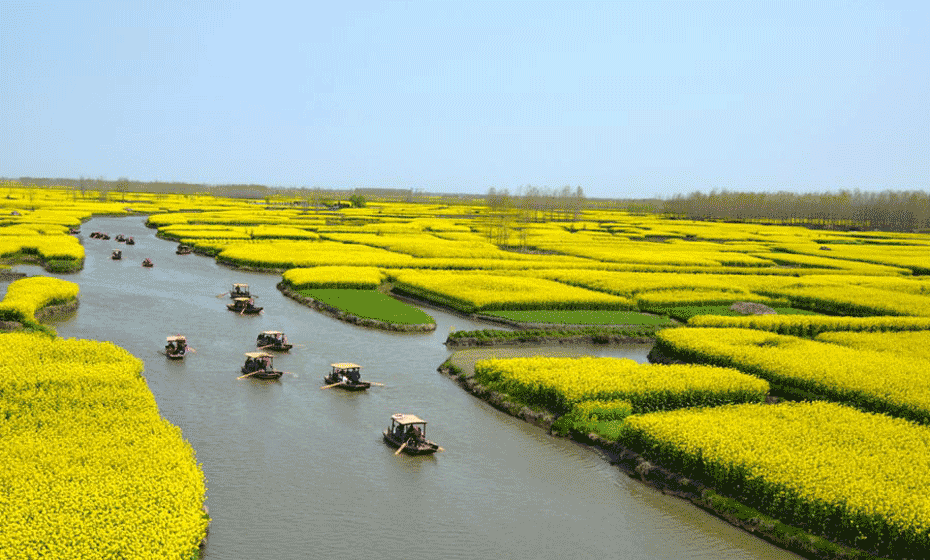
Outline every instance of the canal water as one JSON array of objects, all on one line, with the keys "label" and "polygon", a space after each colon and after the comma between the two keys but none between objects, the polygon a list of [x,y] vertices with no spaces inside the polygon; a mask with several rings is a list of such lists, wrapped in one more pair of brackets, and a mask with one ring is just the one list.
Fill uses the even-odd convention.
[{"label": "canal water", "polygon": [[[360,328],[334,320],[282,296],[275,287],[280,275],[236,271],[199,255],[175,256],[176,243],[157,239],[141,218],[95,218],[82,226],[86,260],[83,272],[51,275],[80,284],[80,307],[73,315],[52,324],[61,336],[114,342],[145,362],[145,376],[163,414],[190,441],[206,474],[211,525],[204,560],[334,558],[485,559],[489,558],[768,559],[796,557],[731,526],[681,500],[663,495],[624,475],[592,450],[501,413],[468,393],[436,369],[452,353],[442,344],[450,331],[488,327],[455,315],[428,308],[439,326],[431,334],[398,334]],[[446,450],[428,457],[395,456],[380,436],[396,412],[417,414],[429,422],[426,435]],[[275,355],[275,367],[289,372],[279,382],[237,378],[246,352],[255,351],[258,332],[281,329],[296,346],[290,353]],[[331,363],[348,361],[362,365],[362,378],[385,384],[357,394],[320,388]],[[247,282],[265,312],[257,316],[239,315],[226,309],[232,283]],[[647,344],[618,347],[574,347],[564,351],[646,360]],[[184,334],[195,351],[182,361],[168,361],[163,354],[166,335]],[[92,230],[135,237],[135,246],[89,238]],[[48,273],[32,265],[15,268],[31,275]],[[123,250],[121,262],[108,258],[115,247]],[[153,269],[140,266],[144,257],[155,261]]]}]

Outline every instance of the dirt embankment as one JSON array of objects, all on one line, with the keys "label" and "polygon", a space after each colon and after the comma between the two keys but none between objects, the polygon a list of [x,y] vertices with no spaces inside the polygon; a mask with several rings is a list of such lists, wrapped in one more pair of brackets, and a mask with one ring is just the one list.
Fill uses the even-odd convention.
[{"label": "dirt embankment", "polygon": [[[43,322],[65,316],[77,310],[79,306],[79,300],[75,299],[68,302],[46,306],[36,311],[35,316],[36,321]],[[23,323],[16,321],[0,321],[0,332],[10,332],[24,327]]]},{"label": "dirt embankment", "polygon": [[398,332],[409,332],[413,333],[432,332],[436,327],[435,323],[413,324],[399,324],[368,318],[360,317],[309,297],[304,296],[293,290],[282,281],[276,286],[284,295],[301,303],[339,320],[352,324],[365,327]]}]

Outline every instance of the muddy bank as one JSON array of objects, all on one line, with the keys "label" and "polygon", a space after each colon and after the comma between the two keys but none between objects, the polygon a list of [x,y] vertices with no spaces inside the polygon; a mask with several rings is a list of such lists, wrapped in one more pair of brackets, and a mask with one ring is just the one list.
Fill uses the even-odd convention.
[{"label": "muddy bank", "polygon": [[654,342],[654,338],[643,336],[629,336],[614,334],[554,334],[550,332],[538,334],[531,332],[527,332],[515,337],[505,338],[481,337],[467,337],[447,338],[445,345],[450,348],[462,348],[496,346],[526,346],[549,345],[600,344],[644,344]]},{"label": "muddy bank", "polygon": [[27,274],[20,272],[13,271],[8,269],[3,269],[5,270],[0,270],[0,282],[9,282],[26,277]]},{"label": "muddy bank", "polygon": [[[630,477],[669,495],[683,499],[731,524],[784,549],[807,558],[818,560],[881,560],[862,551],[840,545],[785,524],[773,518],[721,495],[714,488],[670,470],[615,441],[605,439],[593,433],[574,432],[568,435],[573,441],[589,446]],[[454,380],[470,393],[504,412],[547,430],[553,436],[552,426],[558,417],[546,411],[535,411],[524,405],[510,401],[506,395],[490,390],[475,380],[473,366],[454,364],[454,355],[436,369]]]},{"label": "muddy bank", "polygon": [[422,333],[434,331],[436,327],[435,323],[423,324],[399,324],[368,318],[360,317],[309,297],[304,296],[293,290],[283,282],[279,282],[276,287],[286,296],[298,302],[339,320],[352,324],[364,327],[400,332]]},{"label": "muddy bank", "polygon": [[[36,311],[34,319],[38,322],[44,322],[50,319],[56,319],[64,317],[78,309],[79,305],[79,299],[59,304],[48,305]],[[17,321],[0,321],[0,332],[11,332],[23,328],[24,324]]]}]

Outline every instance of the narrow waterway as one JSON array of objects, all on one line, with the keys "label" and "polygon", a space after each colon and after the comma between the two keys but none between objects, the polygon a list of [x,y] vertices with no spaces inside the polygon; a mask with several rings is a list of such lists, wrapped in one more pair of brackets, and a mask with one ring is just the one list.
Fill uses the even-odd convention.
[{"label": "narrow waterway", "polygon": [[[478,400],[435,370],[450,354],[443,343],[449,331],[487,327],[448,313],[427,309],[439,326],[431,334],[395,334],[347,325],[293,302],[274,289],[280,275],[236,271],[199,255],[175,256],[175,243],[157,239],[141,218],[95,218],[81,227],[87,260],[83,272],[56,276],[80,284],[80,307],[73,315],[53,324],[60,336],[111,341],[144,360],[146,378],[164,416],[179,427],[194,448],[208,480],[208,506],[213,520],[204,554],[205,560],[335,558],[485,559],[490,558],[769,559],[794,557],[713,517],[680,500],[662,495],[619,472],[589,448],[549,435]],[[380,437],[393,412],[415,413],[428,421],[427,436],[446,450],[428,457],[396,456]],[[276,355],[275,366],[288,372],[280,381],[237,380],[245,353],[256,349],[256,336],[263,330],[283,330],[297,347],[289,353]],[[319,388],[331,362],[348,361],[362,365],[362,378],[386,384],[358,394]],[[233,282],[247,282],[265,310],[258,316],[239,315],[225,309]],[[566,351],[646,360],[647,344],[624,347],[575,347]],[[166,335],[184,334],[195,351],[182,361],[168,361],[163,354]],[[134,236],[135,246],[88,238],[92,230]],[[18,266],[17,271],[49,275],[36,266]],[[123,250],[123,261],[108,258],[115,247]],[[154,260],[154,269],[140,266],[144,257]]]}]

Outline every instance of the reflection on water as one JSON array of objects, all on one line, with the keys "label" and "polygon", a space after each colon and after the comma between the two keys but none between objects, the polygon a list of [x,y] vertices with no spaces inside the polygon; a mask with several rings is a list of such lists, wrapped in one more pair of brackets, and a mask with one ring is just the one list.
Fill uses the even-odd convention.
[{"label": "reflection on water", "polygon": [[[389,333],[347,325],[295,303],[274,289],[280,275],[235,271],[198,255],[174,255],[176,244],[157,239],[140,218],[96,218],[82,229],[134,236],[134,246],[82,237],[87,255],[83,272],[56,276],[80,283],[80,307],[72,317],[53,325],[61,336],[113,341],[145,361],[145,375],[165,418],[179,426],[196,451],[208,480],[208,504],[213,520],[204,558],[210,560],[273,558],[556,558],[695,559],[787,558],[792,556],[727,525],[684,502],[660,494],[623,475],[593,451],[501,413],[467,393],[435,369],[452,353],[442,344],[449,331],[487,327],[460,317],[430,309],[437,322],[436,332],[425,334]],[[394,412],[415,413],[429,422],[428,436],[447,450],[432,457],[396,456],[380,437]],[[255,350],[258,332],[281,329],[297,347],[275,357],[275,366],[290,373],[278,381],[236,380],[246,352]],[[362,364],[362,378],[386,384],[358,394],[320,388],[330,363],[341,361]],[[248,283],[265,311],[258,316],[241,316],[226,310],[227,292],[235,281]],[[168,361],[162,353],[167,335],[184,334],[195,351],[182,361]],[[597,347],[571,349],[644,361],[648,347],[613,348]],[[112,261],[108,256],[117,246],[123,250],[123,261]],[[30,274],[47,274],[36,267],[16,267]],[[154,268],[140,267],[144,257],[154,260]]]}]

